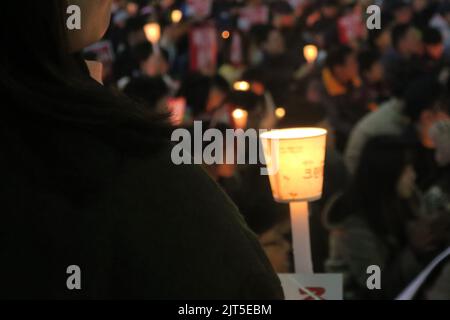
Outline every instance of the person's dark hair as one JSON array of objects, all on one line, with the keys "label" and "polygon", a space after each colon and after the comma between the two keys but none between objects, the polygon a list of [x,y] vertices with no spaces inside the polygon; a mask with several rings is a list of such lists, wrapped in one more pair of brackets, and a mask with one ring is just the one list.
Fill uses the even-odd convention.
[{"label": "person's dark hair", "polygon": [[228,101],[231,105],[236,106],[245,110],[251,111],[258,107],[263,106],[265,103],[264,97],[256,94],[250,91],[233,91],[230,95]]},{"label": "person's dark hair", "polygon": [[433,45],[440,44],[443,42],[443,38],[441,33],[438,29],[430,27],[423,30],[423,42],[427,45]]},{"label": "person's dark hair", "polygon": [[161,77],[138,77],[140,78],[132,79],[130,82],[124,89],[124,93],[138,101],[149,106],[153,109],[157,108],[157,103],[163,98],[169,95],[169,88],[165,82]]},{"label": "person's dark hair", "polygon": [[379,62],[381,58],[381,56],[378,52],[371,50],[366,50],[359,53],[358,58],[360,73],[364,75],[365,73],[370,71],[375,63]]},{"label": "person's dark hair", "polygon": [[[132,54],[133,58],[138,64],[143,62],[149,58],[153,53],[154,52],[152,44],[148,42],[143,42],[132,47]],[[162,57],[167,61],[165,62],[169,62],[169,55],[168,51],[163,48],[159,48],[160,53]]]},{"label": "person's dark hair", "polygon": [[390,3],[387,4],[388,9],[393,12],[406,8],[410,8],[411,7],[411,3],[409,1],[405,0],[391,0]]},{"label": "person's dark hair", "polygon": [[148,21],[149,17],[144,15],[139,15],[135,17],[133,17],[128,19],[125,28],[125,30],[127,34],[135,32],[140,32],[144,29],[143,28]]},{"label": "person's dark hair", "polygon": [[205,112],[209,96],[210,91],[213,87],[228,94],[230,90],[230,86],[224,78],[218,75],[211,77],[206,76],[199,73],[191,73],[186,76],[182,82],[182,85],[178,93],[178,96],[182,96],[186,98],[187,105],[191,108],[194,116],[197,116]]},{"label": "person's dark hair", "polygon": [[405,107],[404,114],[415,123],[419,118],[423,111],[429,109],[435,109],[439,108],[441,109],[445,106],[438,103],[443,98],[444,88],[434,76],[424,76],[412,81],[408,86],[405,92],[404,97]]},{"label": "person's dark hair", "polygon": [[[25,0],[20,2],[14,1],[6,1],[0,13],[0,41],[8,47],[0,51],[0,92],[4,103],[2,119],[5,119],[5,115],[28,117],[34,117],[63,125],[86,129],[112,144],[131,150],[139,145],[154,141],[160,141],[160,134],[165,125],[160,123],[161,119],[147,108],[136,103],[119,93],[115,93],[99,84],[89,77],[86,65],[80,55],[70,54],[68,46],[67,32],[65,19],[67,8],[64,1],[58,0],[41,1]],[[142,150],[152,150],[148,146]]]},{"label": "person's dark hair", "polygon": [[281,129],[284,128],[307,127],[312,127],[316,126],[327,119],[327,115],[325,107],[322,104],[314,103],[306,101],[301,97],[297,95],[293,95],[287,99],[284,104],[286,112],[286,116],[282,119],[278,123],[277,127]]},{"label": "person's dark hair", "polygon": [[437,10],[437,11],[439,14],[444,16],[450,13],[450,3],[449,1],[445,1],[441,4],[440,4]]},{"label": "person's dark hair", "polygon": [[219,75],[216,75],[211,78],[211,88],[214,88],[219,90],[225,93],[225,94],[229,94],[231,89],[229,84],[225,78]]},{"label": "person's dark hair", "polygon": [[249,35],[251,40],[257,45],[260,45],[267,41],[268,37],[270,33],[274,28],[267,25],[256,25],[251,28]]},{"label": "person's dark hair", "polygon": [[407,166],[413,163],[413,154],[411,146],[399,137],[389,136],[381,136],[370,139],[363,149],[357,170],[350,187],[345,196],[346,204],[363,218],[371,229],[378,234],[386,234],[388,226],[390,219],[395,219],[395,211],[402,202],[398,196],[397,187],[398,181]]},{"label": "person's dark hair", "polygon": [[324,7],[339,7],[339,5],[340,5],[338,0],[322,0],[320,3],[321,6]]},{"label": "person's dark hair", "polygon": [[331,49],[326,59],[326,66],[331,69],[337,66],[343,65],[345,64],[348,57],[354,53],[353,49],[348,46],[344,45],[342,45]]},{"label": "person's dark hair", "polygon": [[392,43],[393,47],[397,49],[401,40],[405,37],[412,26],[411,24],[401,24],[394,26],[391,33]]}]

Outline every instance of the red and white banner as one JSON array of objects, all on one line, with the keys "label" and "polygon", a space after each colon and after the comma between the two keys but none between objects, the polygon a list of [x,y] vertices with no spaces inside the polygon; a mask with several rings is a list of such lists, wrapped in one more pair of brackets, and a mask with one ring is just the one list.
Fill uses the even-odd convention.
[{"label": "red and white banner", "polygon": [[208,72],[216,69],[217,65],[217,59],[218,45],[217,32],[216,27],[210,24],[206,24],[208,25],[199,26],[192,28],[190,32],[190,67],[191,71],[200,71],[208,73]]},{"label": "red and white banner", "polygon": [[189,16],[199,18],[204,18],[208,17],[211,13],[212,7],[212,0],[187,0],[188,17]]},{"label": "red and white banner", "polygon": [[239,28],[244,31],[249,31],[253,25],[268,24],[269,22],[269,8],[265,5],[258,6],[249,6],[242,8],[240,12],[240,16],[238,22]]},{"label": "red and white banner", "polygon": [[339,39],[342,44],[350,44],[359,39],[363,38],[365,31],[365,26],[363,20],[362,12],[358,6],[353,11],[340,18],[338,22]]}]

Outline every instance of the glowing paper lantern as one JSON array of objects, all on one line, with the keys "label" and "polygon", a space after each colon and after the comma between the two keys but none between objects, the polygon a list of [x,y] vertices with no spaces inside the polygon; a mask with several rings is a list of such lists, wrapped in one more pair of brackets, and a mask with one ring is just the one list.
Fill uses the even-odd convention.
[{"label": "glowing paper lantern", "polygon": [[244,81],[237,81],[239,82],[235,82],[233,86],[234,90],[239,91],[249,91],[250,89],[250,84],[248,82]]},{"label": "glowing paper lantern", "polygon": [[152,23],[149,23],[144,26],[144,30],[147,40],[153,44],[154,45],[155,45],[159,42],[161,35],[161,28],[159,24],[154,22],[150,22]]},{"label": "glowing paper lantern", "polygon": [[238,108],[233,111],[232,115],[236,129],[245,129],[247,126],[248,116],[248,112],[242,109],[240,109]]},{"label": "glowing paper lantern", "polygon": [[181,10],[173,10],[171,14],[171,17],[172,23],[176,24],[180,22],[182,20],[183,16],[183,14]]},{"label": "glowing paper lantern", "polygon": [[309,231],[309,223],[308,202],[320,199],[322,195],[327,131],[319,128],[299,128],[295,129],[276,130],[263,133],[261,137],[273,195],[275,200],[282,203],[290,203],[295,267],[297,273],[312,273],[312,264]]},{"label": "glowing paper lantern", "polygon": [[313,45],[306,45],[303,50],[303,53],[306,60],[310,64],[315,62],[318,56],[318,50],[317,46]]}]

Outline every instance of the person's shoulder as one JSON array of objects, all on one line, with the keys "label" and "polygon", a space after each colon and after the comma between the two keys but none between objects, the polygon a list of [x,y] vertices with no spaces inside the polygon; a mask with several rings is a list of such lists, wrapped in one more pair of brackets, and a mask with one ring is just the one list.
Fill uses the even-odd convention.
[{"label": "person's shoulder", "polygon": [[[143,274],[146,267],[160,279],[151,285],[157,288],[160,284],[170,298],[183,290],[187,291],[186,297],[208,298],[235,298],[280,297],[279,283],[254,234],[250,231],[235,205],[201,167],[194,165],[174,165],[171,156],[171,149],[169,145],[148,156],[140,157],[130,157],[124,160],[124,165],[114,184],[110,188],[105,199],[114,218],[117,240],[122,250],[134,252],[137,258],[128,263],[132,269]],[[179,272],[180,263],[188,263],[183,266],[190,274],[189,278]],[[158,265],[148,256],[150,251],[158,259]],[[171,284],[173,288],[167,288],[167,283]],[[251,288],[245,285],[252,282]]]}]

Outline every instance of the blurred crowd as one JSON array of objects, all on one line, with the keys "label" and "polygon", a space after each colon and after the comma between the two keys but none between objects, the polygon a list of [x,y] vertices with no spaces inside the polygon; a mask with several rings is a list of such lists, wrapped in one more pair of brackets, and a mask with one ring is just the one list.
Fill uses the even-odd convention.
[{"label": "blurred crowd", "polygon": [[[450,122],[449,118],[450,88],[450,0],[360,0],[152,0],[115,0],[111,28],[103,40],[85,51],[86,59],[103,61],[103,84],[126,93],[158,112],[170,112],[173,126],[189,128],[195,120],[203,121],[205,129],[252,128],[272,129],[305,126],[323,127],[329,131],[324,177],[325,181],[323,198],[311,205],[310,220],[313,259],[315,272],[343,273],[346,299],[381,298],[392,299],[440,252],[450,245]],[[289,207],[274,202],[267,177],[261,176],[257,165],[225,165],[204,165],[207,171],[238,206],[251,229],[256,233],[276,271],[281,273],[292,272]],[[443,263],[419,294],[423,298],[450,298],[450,263]],[[382,268],[382,290],[368,291],[366,268],[376,264]],[[366,8],[373,3],[381,7],[381,29],[368,30]],[[236,117],[243,112],[248,115],[244,124]]]}]

